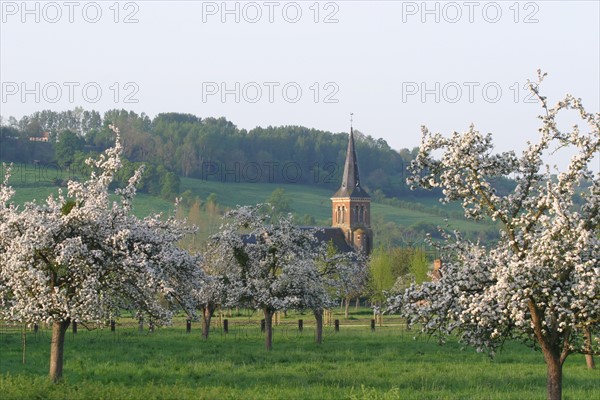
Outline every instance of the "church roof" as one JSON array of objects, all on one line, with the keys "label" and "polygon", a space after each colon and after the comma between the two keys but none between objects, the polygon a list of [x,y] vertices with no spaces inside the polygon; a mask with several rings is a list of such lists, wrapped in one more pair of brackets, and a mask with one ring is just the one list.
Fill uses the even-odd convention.
[{"label": "church roof", "polygon": [[360,185],[360,181],[359,172],[354,142],[353,130],[351,128],[348,145],[341,187],[338,190],[333,196],[334,197],[367,198],[371,197]]},{"label": "church roof", "polygon": [[[342,229],[337,227],[315,227],[318,229],[315,234],[318,241],[322,243],[331,241],[336,249],[340,253],[347,253],[354,252],[354,250],[346,241],[344,233]],[[307,227],[307,229],[316,228],[314,227]]]},{"label": "church roof", "polygon": [[[315,237],[319,243],[326,243],[331,241],[339,253],[347,253],[354,252],[354,249],[346,242],[343,230],[337,227],[324,227],[306,226],[298,228],[305,230],[316,230]],[[256,244],[256,236],[249,234],[242,234],[242,241],[246,244]]]}]

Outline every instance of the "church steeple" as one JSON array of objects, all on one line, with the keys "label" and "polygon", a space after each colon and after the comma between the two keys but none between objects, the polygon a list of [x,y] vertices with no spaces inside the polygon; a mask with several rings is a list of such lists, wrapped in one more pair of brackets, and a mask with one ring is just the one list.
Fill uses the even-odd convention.
[{"label": "church steeple", "polygon": [[356,155],[353,130],[351,126],[344,168],[341,187],[339,189],[334,195],[334,197],[349,197],[368,198],[370,197],[366,191],[360,186],[360,178],[358,164]]},{"label": "church steeple", "polygon": [[332,226],[342,230],[347,243],[356,250],[369,254],[372,249],[372,231],[370,227],[370,196],[361,186],[358,164],[355,147],[353,127],[351,126],[341,186],[331,199],[332,201]]}]

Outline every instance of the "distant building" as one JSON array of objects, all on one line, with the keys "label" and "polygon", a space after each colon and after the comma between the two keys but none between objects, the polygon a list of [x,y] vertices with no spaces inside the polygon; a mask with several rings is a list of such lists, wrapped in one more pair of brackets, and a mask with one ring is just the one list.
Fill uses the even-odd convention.
[{"label": "distant building", "polygon": [[370,206],[370,196],[361,185],[357,158],[355,148],[353,131],[351,127],[341,185],[331,198],[332,212],[332,227],[306,227],[306,229],[317,229],[316,238],[321,242],[331,242],[339,252],[359,252],[367,255],[371,253],[373,248],[373,235],[370,224],[371,215]]},{"label": "distant building", "polygon": [[332,228],[326,231],[331,231],[331,235],[335,236],[334,230],[340,231],[347,245],[354,250],[366,254],[370,254],[373,248],[373,235],[370,224],[371,216],[370,203],[371,201],[370,196],[361,185],[358,164],[354,141],[353,130],[351,127],[341,186],[331,199],[332,203]]},{"label": "distant building", "polygon": [[33,136],[29,137],[29,141],[40,142],[49,142],[49,136],[50,136],[49,132],[43,132],[41,136]]},{"label": "distant building", "polygon": [[[302,227],[302,229],[316,229],[316,237],[319,242],[331,242],[339,252],[358,252],[369,255],[373,248],[373,235],[370,224],[371,215],[370,206],[370,195],[361,187],[353,133],[351,127],[341,186],[331,199],[332,205],[332,227]],[[245,243],[256,243],[256,238],[252,235],[242,235]]]}]

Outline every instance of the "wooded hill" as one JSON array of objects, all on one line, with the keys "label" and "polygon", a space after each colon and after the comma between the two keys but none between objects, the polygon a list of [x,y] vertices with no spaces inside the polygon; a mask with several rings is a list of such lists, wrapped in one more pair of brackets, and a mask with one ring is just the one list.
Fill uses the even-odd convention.
[{"label": "wooded hill", "polygon": [[[17,120],[10,116],[0,129],[0,160],[25,164],[53,165],[62,172],[52,183],[59,186],[70,176],[86,175],[85,157],[114,145],[114,135],[108,127],[112,124],[120,128],[127,161],[118,179],[124,183],[139,163],[147,164],[140,191],[171,201],[177,195],[184,195],[185,205],[192,206],[197,198],[204,206],[209,193],[218,193],[218,204],[229,208],[243,198],[266,202],[277,187],[285,187],[287,195],[295,201],[291,209],[305,223],[327,224],[329,195],[338,188],[345,158],[348,138],[348,132],[334,133],[297,126],[258,127],[249,131],[239,128],[224,118],[201,118],[191,114],[161,113],[151,120],[147,115],[121,110],[110,110],[102,116],[97,112],[77,109],[65,112],[41,111]],[[355,130],[356,148],[360,167],[361,183],[372,194],[373,201],[385,208],[385,233],[392,238],[386,241],[391,244],[408,235],[416,240],[427,232],[436,234],[436,225],[444,225],[444,217],[465,224],[459,207],[442,208],[437,201],[440,193],[425,191],[411,191],[406,184],[406,168],[416,155],[417,149],[393,150],[384,139],[376,139]],[[492,226],[482,226],[479,234],[476,226],[469,226],[468,231],[484,240],[496,237],[497,232]],[[324,197],[316,203],[304,203],[302,193],[313,199]],[[500,179],[499,190],[510,185],[510,181]],[[403,224],[409,214],[419,218],[409,218],[411,224]],[[48,136],[48,142],[39,140]],[[387,225],[392,220],[395,226]]]},{"label": "wooded hill", "polygon": [[[0,139],[3,143],[0,157],[4,160],[19,162],[38,160],[66,165],[79,161],[76,152],[100,151],[114,143],[113,133],[107,127],[111,124],[118,126],[122,134],[126,157],[133,162],[148,162],[184,177],[227,182],[295,183],[320,186],[333,189],[338,185],[343,166],[348,137],[347,132],[333,133],[298,126],[258,127],[251,130],[240,129],[224,118],[201,118],[191,114],[163,113],[151,120],[147,115],[121,110],[110,110],[101,117],[96,111],[75,110],[66,112],[41,111],[18,121],[11,117],[5,122]],[[414,157],[415,149],[393,150],[384,139],[376,139],[355,130],[356,143],[363,185],[372,193],[378,190],[388,198],[410,194],[405,182],[405,168]],[[60,145],[60,136],[66,131],[72,131],[81,141],[70,140],[68,146]],[[41,137],[45,131],[49,133],[49,143],[31,142],[30,138]],[[432,196],[424,192],[416,195]],[[58,144],[55,151],[51,144]]]}]

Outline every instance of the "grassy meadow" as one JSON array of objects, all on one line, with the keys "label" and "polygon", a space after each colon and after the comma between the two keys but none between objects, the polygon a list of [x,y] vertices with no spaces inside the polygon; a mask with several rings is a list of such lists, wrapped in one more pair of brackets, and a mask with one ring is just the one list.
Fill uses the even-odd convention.
[{"label": "grassy meadow", "polygon": [[[348,321],[341,320],[340,332],[335,333],[332,326],[325,327],[324,344],[318,347],[314,342],[313,316],[290,313],[274,330],[274,347],[270,353],[265,352],[258,314],[229,317],[229,334],[223,333],[218,317],[213,320],[213,330],[207,342],[200,338],[199,323],[193,323],[191,334],[186,334],[184,320],[179,317],[171,327],[157,328],[150,334],[146,326],[141,334],[134,320],[124,318],[118,321],[116,333],[107,329],[86,331],[80,324],[77,335],[70,330],[66,337],[64,381],[54,386],[46,378],[49,355],[50,331],[42,328],[37,334],[27,330],[24,365],[22,328],[3,325],[0,331],[0,391],[3,399],[313,399],[545,399],[545,366],[541,353],[532,351],[517,343],[510,343],[493,359],[469,349],[464,349],[453,339],[442,347],[427,337],[417,335],[396,318],[386,317],[384,325],[371,332],[369,325],[369,310],[365,309]],[[564,399],[595,399],[600,393],[600,371],[587,370],[582,356],[570,356],[564,366]],[[301,334],[296,327],[298,318],[304,318],[304,329]]]},{"label": "grassy meadow", "polygon": [[[337,309],[335,317],[341,320],[340,332],[334,332],[333,326],[325,326],[323,346],[314,344],[314,321],[311,314],[290,313],[274,330],[273,352],[264,352],[264,336],[260,331],[260,314],[246,311],[229,317],[229,333],[225,334],[218,318],[213,318],[213,329],[207,342],[200,338],[200,322],[194,322],[191,334],[186,334],[184,317],[177,318],[172,326],[139,332],[136,320],[121,318],[114,333],[109,328],[88,330],[80,324],[78,334],[68,333],[65,346],[64,382],[52,385],[47,379],[51,331],[45,326],[36,333],[29,329],[0,322],[0,398],[5,399],[434,399],[544,399],[546,395],[546,369],[541,352],[533,351],[518,343],[510,343],[493,359],[462,346],[453,338],[444,346],[407,328],[401,319],[387,316],[382,326],[370,331],[371,311],[365,308],[354,312],[349,320],[344,320]],[[319,224],[329,224],[331,192],[326,189],[290,184],[224,183],[182,178],[180,192],[189,191],[203,200],[214,192],[221,207],[264,202],[276,187],[283,187],[293,202],[292,207],[298,215],[312,214]],[[563,394],[565,399],[600,399],[600,370],[587,370],[583,356],[570,356],[564,366]],[[444,224],[439,214],[374,203],[372,207],[373,217],[407,226],[419,222]],[[13,176],[12,184],[16,190],[15,201],[20,204],[33,199],[41,200],[59,190],[51,181]],[[173,206],[170,201],[140,193],[134,204],[134,211],[139,217],[158,212],[171,212]],[[483,225],[470,221],[449,218],[449,224],[465,232],[479,230]],[[442,207],[433,199],[425,199],[419,204]],[[296,325],[299,318],[304,319],[304,331],[300,333]]]},{"label": "grassy meadow", "polygon": [[[331,198],[333,191],[318,187],[295,184],[242,183],[228,183],[186,178],[181,178],[180,192],[189,190],[193,195],[205,199],[212,193],[216,193],[218,203],[226,207],[234,207],[238,205],[247,205],[266,202],[274,190],[279,187],[283,188],[292,201],[291,206],[295,213],[301,216],[306,214],[314,216],[318,224],[331,225]],[[442,217],[432,212],[420,211],[378,203],[372,203],[372,219],[382,218],[386,222],[393,222],[402,226],[410,226],[416,223],[421,222],[443,225],[446,223]],[[463,219],[449,218],[447,222],[454,228],[466,232],[477,231],[490,226],[480,223]],[[437,199],[432,198],[406,200],[428,207],[436,207],[453,211],[461,211],[460,205],[454,204],[443,206]]]}]

